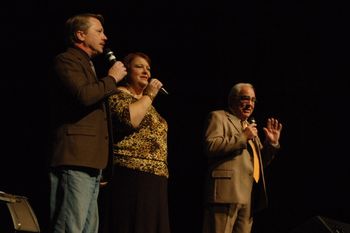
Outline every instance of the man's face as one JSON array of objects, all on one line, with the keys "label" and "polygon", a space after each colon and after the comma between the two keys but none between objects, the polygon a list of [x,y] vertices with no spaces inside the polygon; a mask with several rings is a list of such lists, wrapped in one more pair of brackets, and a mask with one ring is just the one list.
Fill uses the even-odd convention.
[{"label": "man's face", "polygon": [[237,99],[235,102],[235,108],[234,108],[237,115],[241,120],[246,120],[251,116],[253,112],[255,107],[256,99],[254,90],[250,87],[246,86],[243,86],[238,96],[236,97]]},{"label": "man's face", "polygon": [[107,39],[106,35],[104,34],[104,30],[102,25],[100,21],[98,19],[94,18],[90,18],[89,20],[91,25],[88,29],[87,31],[79,33],[80,38],[78,38],[82,41],[83,45],[83,49],[91,56],[95,56],[95,55],[103,53],[103,49]]}]

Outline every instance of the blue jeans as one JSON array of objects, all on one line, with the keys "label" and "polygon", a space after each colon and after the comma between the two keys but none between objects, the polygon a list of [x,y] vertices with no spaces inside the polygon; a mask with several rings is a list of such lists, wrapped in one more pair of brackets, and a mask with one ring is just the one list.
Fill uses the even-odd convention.
[{"label": "blue jeans", "polygon": [[97,233],[98,229],[99,221],[98,204],[97,200],[99,191],[99,184],[101,177],[101,170],[97,170],[81,168],[67,168],[55,168],[49,172],[51,189],[50,192],[50,233]]}]

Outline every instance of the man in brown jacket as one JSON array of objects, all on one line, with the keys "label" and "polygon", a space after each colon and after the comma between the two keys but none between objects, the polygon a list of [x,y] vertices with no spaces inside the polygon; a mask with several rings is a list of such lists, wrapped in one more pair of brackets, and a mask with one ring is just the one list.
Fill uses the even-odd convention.
[{"label": "man in brown jacket", "polygon": [[[263,168],[271,161],[279,147],[279,139],[282,126],[276,119],[270,117],[267,121],[267,126],[263,128],[266,140],[263,146],[258,136],[257,126],[255,122],[248,123],[248,119],[253,112],[255,105],[256,98],[254,89],[252,85],[248,83],[238,83],[232,87],[228,99],[228,109],[214,111],[209,114],[204,137],[205,151],[208,158],[208,173],[205,192],[206,203],[206,207],[204,211],[204,218],[203,233],[247,233],[251,232],[253,220],[252,215],[252,209],[259,209],[267,206],[267,201]],[[256,163],[254,163],[254,150],[256,153]],[[255,167],[257,176],[253,176]],[[253,193],[258,195],[253,197]],[[261,192],[257,192],[259,188]],[[252,199],[260,201],[252,201]]]},{"label": "man in brown jacket", "polygon": [[107,97],[116,91],[116,83],[123,79],[126,74],[126,70],[123,64],[118,61],[111,66],[106,77],[97,78],[91,59],[98,54],[102,54],[107,38],[104,33],[103,26],[103,19],[101,15],[87,13],[74,16],[66,21],[67,38],[68,46],[67,50],[55,57],[53,67],[53,74],[50,80],[51,82],[52,128],[50,168],[49,172],[50,180],[50,233],[72,232],[77,233],[96,233],[98,229],[98,205],[97,200],[102,169],[106,167],[108,161],[109,145],[108,115],[104,102]]}]

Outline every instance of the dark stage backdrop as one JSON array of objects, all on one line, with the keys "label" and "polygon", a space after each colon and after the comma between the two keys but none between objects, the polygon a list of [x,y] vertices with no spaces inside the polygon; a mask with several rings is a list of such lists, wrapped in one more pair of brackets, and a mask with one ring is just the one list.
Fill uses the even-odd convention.
[{"label": "dark stage backdrop", "polygon": [[[345,1],[196,1],[128,1],[86,0],[82,1],[51,1],[47,2],[31,1],[15,2],[4,10],[1,45],[6,54],[2,59],[3,68],[1,89],[2,103],[2,150],[0,191],[28,197],[43,229],[47,228],[48,192],[46,167],[49,109],[47,82],[48,67],[53,56],[63,50],[63,26],[66,19],[74,14],[85,12],[102,13],[106,21],[105,27],[109,45],[119,59],[131,51],[141,51],[149,54],[153,61],[153,76],[161,79],[170,95],[158,97],[154,103],[169,124],[169,164],[170,168],[169,191],[170,214],[173,233],[199,233],[201,229],[203,186],[205,170],[205,161],[202,151],[202,128],[204,120],[209,111],[226,107],[226,98],[231,86],[241,81],[254,83],[257,91],[258,103],[254,114],[261,132],[267,118],[271,116],[279,118],[284,126],[281,140],[282,150],[267,172],[270,202],[270,207],[256,217],[257,233],[273,233],[286,232],[312,216],[319,215],[350,223],[349,179],[348,156],[348,125],[349,59],[349,15]],[[101,57],[96,59],[97,69],[102,76],[106,69],[105,60]]]}]

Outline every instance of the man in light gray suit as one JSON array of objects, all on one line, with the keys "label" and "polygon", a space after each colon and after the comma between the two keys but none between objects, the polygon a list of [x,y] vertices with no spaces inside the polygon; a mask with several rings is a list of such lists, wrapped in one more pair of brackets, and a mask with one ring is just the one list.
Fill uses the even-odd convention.
[{"label": "man in light gray suit", "polygon": [[[254,87],[248,83],[239,83],[233,86],[228,97],[228,110],[219,110],[210,112],[206,123],[204,134],[204,142],[206,155],[208,159],[208,171],[205,192],[205,202],[203,233],[247,233],[251,232],[253,220],[253,211],[267,207],[267,200],[264,176],[264,167],[268,165],[275,155],[276,151],[280,148],[279,141],[282,125],[276,118],[269,118],[266,125],[263,129],[266,140],[262,144],[258,136],[257,123],[248,121],[254,110],[256,99]],[[256,152],[257,163],[255,167],[258,173],[259,177],[253,177],[254,167],[254,149]]]}]

